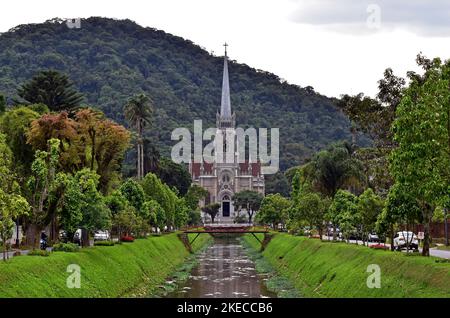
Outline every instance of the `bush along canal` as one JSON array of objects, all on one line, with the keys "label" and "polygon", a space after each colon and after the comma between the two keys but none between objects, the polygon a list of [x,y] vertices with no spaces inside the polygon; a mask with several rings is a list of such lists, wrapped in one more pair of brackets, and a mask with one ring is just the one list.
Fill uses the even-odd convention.
[{"label": "bush along canal", "polygon": [[[167,281],[164,289],[168,290],[172,289],[166,285],[176,286],[171,292],[166,293],[165,297],[175,298],[269,298],[277,297],[277,294],[266,287],[265,281],[268,275],[267,273],[259,273],[256,268],[255,263],[251,258],[247,250],[242,244],[240,238],[235,235],[214,235],[214,242],[203,250],[196,254],[195,258],[188,261],[183,267],[185,270],[192,268],[189,275],[176,273]],[[177,278],[182,280],[176,281]]]}]

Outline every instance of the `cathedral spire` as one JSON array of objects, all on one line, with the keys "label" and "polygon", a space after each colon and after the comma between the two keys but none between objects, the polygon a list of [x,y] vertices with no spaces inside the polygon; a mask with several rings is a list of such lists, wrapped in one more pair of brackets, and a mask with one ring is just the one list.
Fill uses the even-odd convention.
[{"label": "cathedral spire", "polygon": [[223,75],[222,92],[221,107],[220,116],[223,118],[231,118],[232,114],[231,111],[230,90],[229,84],[228,65],[227,47],[228,45],[226,42],[224,45],[225,49],[224,64]]}]

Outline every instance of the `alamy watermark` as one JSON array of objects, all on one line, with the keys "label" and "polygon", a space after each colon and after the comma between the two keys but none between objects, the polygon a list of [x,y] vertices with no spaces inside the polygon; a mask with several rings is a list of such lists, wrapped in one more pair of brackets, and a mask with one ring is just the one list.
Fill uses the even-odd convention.
[{"label": "alamy watermark", "polygon": [[367,277],[366,283],[367,287],[371,289],[376,288],[381,288],[381,269],[379,265],[377,264],[371,264],[367,266],[366,272],[371,274]]},{"label": "alamy watermark", "polygon": [[380,29],[381,27],[381,7],[377,4],[369,4],[367,7],[366,12],[369,14],[366,21],[366,24],[369,29]]},{"label": "alamy watermark", "polygon": [[68,19],[66,20],[66,24],[68,28],[72,29],[76,28],[77,29],[81,28],[81,18],[76,18],[72,19]]},{"label": "alamy watermark", "polygon": [[[171,156],[172,160],[176,163],[236,163],[257,162],[261,163],[261,173],[265,175],[268,174],[275,174],[279,169],[279,128],[270,128],[270,155],[268,150],[269,134],[267,128],[259,128],[258,131],[254,128],[249,128],[245,130],[242,128],[227,128],[221,129],[215,128],[209,128],[203,131],[202,120],[194,120],[194,135],[192,141],[192,134],[188,128],[177,128],[172,131],[171,139],[179,142],[172,147]],[[247,139],[249,152],[246,157]],[[203,146],[205,141],[211,141],[205,146]],[[193,157],[192,154],[192,144],[193,146]]]},{"label": "alamy watermark", "polygon": [[81,288],[81,269],[79,265],[75,264],[70,264],[69,266],[68,264],[66,271],[70,274],[67,278],[66,280],[66,284],[67,288],[72,289],[76,288],[77,289]]}]

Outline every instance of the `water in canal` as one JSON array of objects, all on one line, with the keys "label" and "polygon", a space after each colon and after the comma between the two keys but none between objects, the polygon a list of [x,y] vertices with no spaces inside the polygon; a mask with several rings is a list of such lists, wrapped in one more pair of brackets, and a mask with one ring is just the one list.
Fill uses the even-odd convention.
[{"label": "water in canal", "polygon": [[214,243],[198,255],[198,264],[194,267],[188,280],[182,284],[178,289],[166,296],[176,298],[209,298],[213,297],[240,298],[276,297],[276,294],[268,291],[264,284],[264,276],[257,274],[254,262],[247,256],[244,249],[236,237],[230,237],[228,238],[215,238]]}]

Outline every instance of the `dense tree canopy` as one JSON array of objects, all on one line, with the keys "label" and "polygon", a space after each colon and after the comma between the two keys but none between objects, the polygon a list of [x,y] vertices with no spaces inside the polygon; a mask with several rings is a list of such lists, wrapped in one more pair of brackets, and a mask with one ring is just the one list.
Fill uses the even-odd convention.
[{"label": "dense tree canopy", "polygon": [[[117,20],[101,18],[82,19],[83,28],[69,30],[63,20],[55,19],[42,24],[22,25],[0,35],[0,89],[9,99],[16,96],[17,89],[40,71],[53,69],[69,76],[75,84],[74,88],[84,94],[87,105],[97,105],[110,118],[124,125],[123,107],[131,96],[143,93],[151,97],[155,105],[153,126],[145,135],[151,138],[163,156],[170,156],[171,132],[175,127],[191,127],[194,119],[203,119],[205,128],[215,126],[216,112],[220,102],[223,61],[221,57],[212,55],[190,41],[152,28],[144,28],[129,20]],[[350,138],[349,121],[335,107],[332,100],[312,90],[289,84],[275,75],[231,60],[229,66],[232,104],[239,125],[270,128],[280,127],[281,166],[283,170],[291,166],[300,164],[318,150],[323,148],[331,142]],[[130,158],[128,165],[134,165],[135,160]]]},{"label": "dense tree canopy", "polygon": [[410,194],[417,202],[421,208],[423,218],[425,235],[423,253],[425,255],[429,255],[430,234],[429,227],[436,206],[449,203],[450,191],[450,75],[450,62],[442,63],[438,58],[427,64],[424,76],[411,76],[412,80],[397,110],[397,117],[394,123],[395,140],[399,145],[391,154],[391,172],[395,178],[395,182],[403,186],[403,190]]},{"label": "dense tree canopy", "polygon": [[21,98],[15,103],[20,104],[37,104],[41,103],[49,107],[50,111],[60,111],[65,110],[67,111],[79,106],[80,106],[84,96],[73,89],[73,84],[66,75],[53,70],[46,70],[38,73],[28,82],[24,83],[18,90],[18,94]]}]

